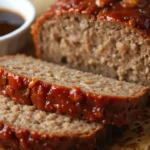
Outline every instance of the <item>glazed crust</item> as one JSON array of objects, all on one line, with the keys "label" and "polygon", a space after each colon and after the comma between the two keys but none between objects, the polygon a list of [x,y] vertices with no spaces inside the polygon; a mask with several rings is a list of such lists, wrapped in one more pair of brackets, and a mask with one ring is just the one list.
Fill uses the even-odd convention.
[{"label": "glazed crust", "polygon": [[[91,122],[101,122],[105,124],[114,123],[118,125],[118,126],[122,126],[123,124],[127,124],[131,121],[136,120],[139,115],[140,111],[145,105],[147,101],[148,97],[149,88],[143,87],[136,95],[132,96],[122,97],[102,95],[94,94],[96,93],[82,91],[80,88],[74,88],[72,94],[72,88],[57,85],[53,85],[50,83],[45,83],[37,79],[33,79],[29,77],[20,75],[1,67],[0,70],[0,93],[6,96],[11,97],[13,101],[26,105],[35,105],[38,109],[46,111],[56,112],[62,114],[66,114],[75,118],[84,118]],[[5,57],[0,60],[11,59],[11,57]],[[14,57],[19,57],[18,55]],[[70,111],[70,107],[71,109],[73,111]],[[55,107],[57,104],[57,108]]]},{"label": "glazed crust", "polygon": [[[64,116],[53,113],[48,113],[38,110],[33,106],[28,106],[17,104],[10,100],[10,99],[0,95],[0,104],[1,102],[0,109],[0,147],[11,150],[83,150],[81,149],[93,150],[96,146],[100,146],[104,145],[106,136],[107,137],[111,138],[112,132],[112,126],[104,126],[100,124],[89,123],[83,120],[74,120],[69,117]],[[85,132],[82,131],[86,128]]]},{"label": "glazed crust", "polygon": [[91,18],[96,21],[101,21],[118,22],[119,24],[123,24],[132,28],[147,38],[150,38],[150,6],[149,1],[142,1],[146,3],[137,5],[137,4],[133,7],[123,7],[122,2],[121,0],[114,0],[106,1],[106,6],[101,8],[96,4],[96,0],[59,0],[55,5],[51,6],[49,10],[39,18],[33,26],[32,29],[32,33],[36,49],[37,56],[41,57],[40,56],[40,50],[38,49],[39,35],[38,33],[40,28],[45,21],[50,18],[55,16],[59,16],[67,14],[67,15],[71,14],[76,15],[87,15]]},{"label": "glazed crust", "polygon": [[[96,142],[95,144],[96,138],[97,135],[98,137],[98,133],[96,134],[92,134],[87,137],[82,138],[80,137],[73,137],[75,138],[69,137],[57,137],[57,135],[52,137],[48,137],[50,136],[45,133],[46,134],[40,134],[37,132],[31,131],[17,127],[16,125],[16,127],[12,125],[1,122],[0,125],[0,147],[3,147],[4,149],[11,150],[54,150],[68,150],[72,149],[81,150],[85,149],[88,150],[93,150],[96,146]],[[104,131],[105,133],[105,128]]]}]

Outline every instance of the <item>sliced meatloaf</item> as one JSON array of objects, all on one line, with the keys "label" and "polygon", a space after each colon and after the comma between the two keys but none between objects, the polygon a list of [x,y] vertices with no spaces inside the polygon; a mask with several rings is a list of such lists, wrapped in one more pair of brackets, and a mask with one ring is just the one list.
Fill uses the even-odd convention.
[{"label": "sliced meatloaf", "polygon": [[95,73],[99,73],[105,76],[149,86],[150,84],[150,4],[148,0],[136,1],[138,0],[59,0],[54,6],[50,7],[49,11],[45,13],[42,17],[38,19],[34,26],[32,31],[36,49],[37,56],[42,59],[74,68]]},{"label": "sliced meatloaf", "polygon": [[3,147],[7,149],[18,150],[93,150],[98,145],[103,145],[103,141],[105,141],[105,136],[109,136],[108,133],[109,128],[105,127],[101,124],[93,123],[89,123],[83,120],[76,119],[72,119],[69,117],[65,116],[38,110],[33,106],[22,105],[14,103],[12,100],[1,95],[0,96],[0,147]]},{"label": "sliced meatloaf", "polygon": [[96,75],[71,69],[36,59],[22,55],[15,55],[17,56],[4,57],[0,59],[0,93],[4,95],[12,98],[15,102],[29,105],[33,104],[39,109],[47,111],[56,112],[62,114],[66,114],[73,117],[78,118],[84,118],[90,121],[97,121],[105,123],[114,123],[118,125],[128,124],[131,120],[132,121],[138,117],[138,112],[146,105],[148,98],[149,88],[147,87],[141,86],[103,77],[99,75]]},{"label": "sliced meatloaf", "polygon": [[137,121],[130,125],[128,130],[121,136],[123,137],[119,137],[113,146],[109,146],[111,147],[105,150],[149,150],[150,148],[150,108],[148,108],[144,113],[141,119]]}]

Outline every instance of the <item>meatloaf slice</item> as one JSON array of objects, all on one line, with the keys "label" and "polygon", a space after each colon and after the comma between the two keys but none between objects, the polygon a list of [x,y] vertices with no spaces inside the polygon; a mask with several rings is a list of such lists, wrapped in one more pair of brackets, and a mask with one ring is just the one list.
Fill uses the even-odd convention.
[{"label": "meatloaf slice", "polygon": [[105,128],[102,124],[96,123],[89,123],[83,120],[76,119],[72,119],[69,117],[65,116],[38,110],[33,106],[22,105],[14,103],[13,101],[6,97],[0,95],[0,146],[10,149],[11,148],[14,150],[94,150],[94,149],[98,143],[100,146],[105,139],[105,135],[107,136],[109,130],[106,125]]},{"label": "meatloaf slice", "polygon": [[66,114],[73,117],[78,118],[82,117],[90,121],[97,121],[105,123],[114,123],[120,125],[126,124],[135,119],[138,115],[138,111],[147,104],[149,88],[147,87],[141,86],[103,77],[99,75],[96,75],[71,69],[61,66],[46,62],[36,59],[22,55],[17,55],[10,57],[5,57],[0,59],[0,93],[6,96],[10,97],[16,102],[23,104],[34,104],[37,108],[42,110],[56,112],[62,114]]},{"label": "meatloaf slice", "polygon": [[42,59],[74,68],[95,73],[99,73],[105,76],[149,86],[150,84],[150,4],[148,0],[138,1],[142,4],[134,4],[134,2],[139,2],[132,0],[105,0],[109,3],[104,7],[99,6],[100,2],[106,1],[104,0],[60,0],[48,10],[42,17],[38,19],[34,26],[32,31],[36,49],[37,56]]},{"label": "meatloaf slice", "polygon": [[143,114],[142,118],[139,120],[130,125],[128,130],[120,137],[114,142],[116,143],[108,148],[108,149],[106,147],[106,150],[148,150],[150,149],[150,108],[148,108]]},{"label": "meatloaf slice", "polygon": [[22,55],[18,55],[10,57],[5,57],[0,59],[0,93],[10,97],[16,102],[29,105],[34,104],[37,108],[42,110],[56,112],[62,114],[67,114],[73,117],[79,118],[80,117],[86,118],[89,121],[99,121],[105,123],[109,123],[111,122],[119,125],[126,124],[137,117],[137,113],[147,102],[148,98],[149,88],[147,87],[141,86],[103,77],[99,75],[96,75],[71,69],[61,66],[46,62]]}]

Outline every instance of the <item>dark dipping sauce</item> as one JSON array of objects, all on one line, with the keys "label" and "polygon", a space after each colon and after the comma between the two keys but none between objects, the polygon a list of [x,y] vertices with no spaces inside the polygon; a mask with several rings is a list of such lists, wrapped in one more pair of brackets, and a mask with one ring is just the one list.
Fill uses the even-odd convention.
[{"label": "dark dipping sauce", "polygon": [[7,34],[12,32],[17,29],[21,26],[22,26],[25,21],[23,17],[19,14],[15,12],[5,9],[0,9],[0,36],[3,36]]}]

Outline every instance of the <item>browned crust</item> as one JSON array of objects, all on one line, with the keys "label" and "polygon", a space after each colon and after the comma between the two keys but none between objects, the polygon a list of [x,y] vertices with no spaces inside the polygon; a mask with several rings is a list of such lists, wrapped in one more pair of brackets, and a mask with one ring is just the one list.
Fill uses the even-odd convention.
[{"label": "browned crust", "polygon": [[[56,112],[62,114],[66,114],[75,118],[84,118],[92,122],[102,122],[106,124],[110,123],[114,123],[120,126],[127,124],[131,121],[136,120],[139,115],[141,109],[146,105],[148,97],[149,88],[145,87],[134,96],[130,97],[120,97],[114,96],[100,95],[90,92],[86,92],[77,87],[71,88],[61,86],[57,85],[53,85],[50,83],[45,83],[37,79],[33,79],[11,72],[4,68],[0,67],[0,93],[4,95],[12,98],[12,100],[18,103],[30,105],[35,105],[39,109],[47,111]],[[0,60],[1,61],[13,58],[14,57],[19,57],[18,56],[10,56],[2,58]],[[5,83],[2,82],[3,78],[5,78]],[[69,111],[70,108],[73,111]],[[74,91],[72,94],[72,89]],[[56,103],[58,107],[56,107]]]},{"label": "browned crust", "polygon": [[0,147],[2,147],[8,150],[8,149],[15,150],[23,150],[27,149],[34,150],[68,150],[72,148],[74,148],[77,150],[82,150],[84,149],[89,150],[93,150],[96,146],[96,144],[100,144],[99,145],[99,146],[104,143],[99,143],[103,141],[97,141],[98,143],[96,143],[97,138],[97,136],[103,136],[105,135],[101,135],[106,133],[104,128],[101,132],[100,130],[99,133],[96,131],[88,137],[80,138],[82,137],[71,137],[66,135],[66,137],[58,137],[57,135],[52,137],[51,137],[45,133],[41,134],[37,132],[31,131],[6,123],[0,122]]},{"label": "browned crust", "polygon": [[[146,38],[150,38],[150,4],[148,4],[142,8],[138,7],[132,8],[122,8],[120,4],[120,1],[116,0],[113,1],[113,7],[111,6],[107,6],[103,8],[98,7],[95,2],[95,0],[59,0],[56,4],[50,7],[49,11],[48,11],[40,17],[32,27],[32,34],[36,49],[36,54],[39,58],[41,56],[40,51],[38,45],[39,40],[38,33],[40,30],[40,28],[45,21],[50,18],[67,14],[67,15],[71,14],[78,15],[86,15],[93,19],[94,20],[114,22],[128,26],[135,30],[141,34]],[[107,16],[109,16],[108,19],[107,21]]]}]

